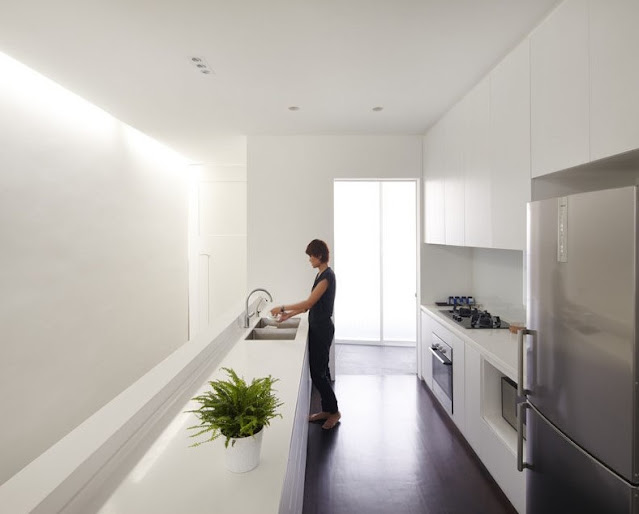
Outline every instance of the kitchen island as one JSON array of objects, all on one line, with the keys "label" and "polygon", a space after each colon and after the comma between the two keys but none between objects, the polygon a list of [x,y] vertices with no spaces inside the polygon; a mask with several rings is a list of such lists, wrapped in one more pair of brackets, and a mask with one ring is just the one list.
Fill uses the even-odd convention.
[{"label": "kitchen island", "polygon": [[[137,514],[151,512],[155,514],[197,513],[292,513],[302,511],[311,384],[309,378],[306,351],[308,324],[306,316],[302,316],[294,340],[245,340],[252,328],[241,328],[234,313],[217,327],[188,342],[24,469],[0,487],[0,511],[15,514],[60,512],[67,513]],[[235,474],[226,470],[224,460],[224,437],[196,448],[190,447],[195,441],[187,428],[199,422],[194,414],[184,412],[199,407],[191,398],[205,391],[209,380],[226,377],[222,367],[232,368],[248,381],[255,377],[270,375],[279,380],[274,384],[276,395],[284,404],[278,409],[282,416],[274,419],[264,432],[260,465],[249,473]]]},{"label": "kitchen island", "polygon": [[[310,388],[304,364],[307,324],[305,318],[299,327],[295,340],[239,340],[220,364],[209,380],[227,377],[220,368],[232,368],[249,382],[251,378],[271,375],[279,380],[274,386],[277,396],[283,403],[279,410],[283,418],[275,418],[264,431],[260,465],[249,473],[235,474],[226,470],[224,462],[224,437],[196,448],[189,447],[194,441],[187,432],[187,427],[199,423],[193,414],[182,412],[175,417],[149,450],[98,511],[102,514],[133,514],[143,512],[158,514],[174,514],[178,512],[193,514],[216,514],[297,512],[295,497],[303,493],[308,412],[310,397]],[[183,411],[199,407],[193,402],[186,402]],[[208,390],[208,384],[204,384],[196,394]],[[287,469],[291,483],[286,484]]]}]

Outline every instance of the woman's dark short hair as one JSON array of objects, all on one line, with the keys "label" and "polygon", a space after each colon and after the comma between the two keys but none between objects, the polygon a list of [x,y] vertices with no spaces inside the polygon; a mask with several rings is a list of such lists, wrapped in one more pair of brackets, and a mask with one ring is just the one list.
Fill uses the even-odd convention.
[{"label": "woman's dark short hair", "polygon": [[308,256],[312,256],[317,258],[323,263],[328,262],[330,254],[329,249],[326,243],[322,240],[314,239],[308,245],[305,252]]}]

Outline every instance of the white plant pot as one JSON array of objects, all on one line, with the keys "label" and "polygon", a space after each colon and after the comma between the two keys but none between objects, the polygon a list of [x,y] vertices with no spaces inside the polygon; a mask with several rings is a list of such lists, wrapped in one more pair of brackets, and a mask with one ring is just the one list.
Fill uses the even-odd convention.
[{"label": "white plant pot", "polygon": [[263,429],[253,436],[229,440],[229,444],[225,451],[225,460],[227,469],[232,472],[237,473],[242,473],[247,472],[257,467],[260,461],[260,457],[262,438],[264,430]]}]

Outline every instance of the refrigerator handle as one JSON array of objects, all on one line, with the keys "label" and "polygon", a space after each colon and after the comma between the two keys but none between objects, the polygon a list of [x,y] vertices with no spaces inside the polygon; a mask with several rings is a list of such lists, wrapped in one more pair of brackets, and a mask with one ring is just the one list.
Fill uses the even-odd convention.
[{"label": "refrigerator handle", "polygon": [[525,400],[517,405],[517,469],[520,473],[526,468],[530,467],[528,464],[524,462],[523,449],[524,435],[523,430],[525,411],[525,409],[531,407]]},{"label": "refrigerator handle", "polygon": [[534,330],[523,329],[518,331],[518,373],[517,390],[517,394],[520,400],[523,398],[527,391],[525,390],[523,382],[524,378],[524,335],[534,335]]}]

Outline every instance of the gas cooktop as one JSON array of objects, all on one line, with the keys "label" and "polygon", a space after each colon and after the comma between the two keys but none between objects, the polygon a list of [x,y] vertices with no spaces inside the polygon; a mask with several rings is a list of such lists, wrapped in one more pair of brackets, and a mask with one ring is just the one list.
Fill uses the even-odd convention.
[{"label": "gas cooktop", "polygon": [[450,318],[458,324],[467,329],[508,329],[510,324],[500,319],[500,317],[491,315],[488,311],[483,311],[476,308],[459,306],[455,306],[452,310],[443,311],[443,314]]}]

